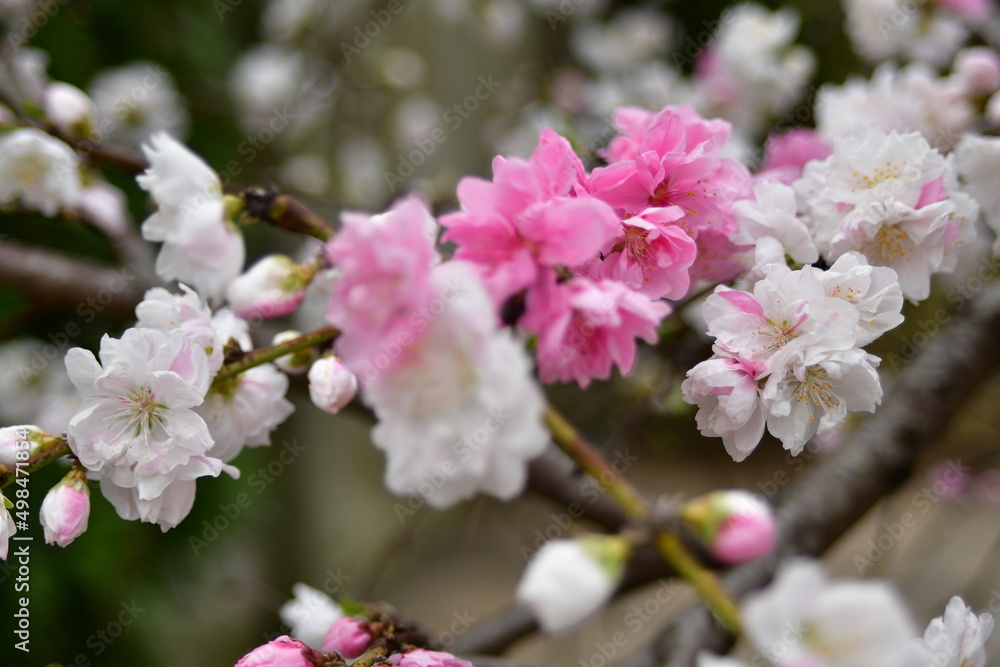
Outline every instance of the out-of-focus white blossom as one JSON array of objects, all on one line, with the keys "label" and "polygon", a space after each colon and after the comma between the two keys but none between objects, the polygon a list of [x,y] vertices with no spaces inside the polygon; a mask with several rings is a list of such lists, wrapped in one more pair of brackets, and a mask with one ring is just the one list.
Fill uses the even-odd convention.
[{"label": "out-of-focus white blossom", "polygon": [[142,224],[142,235],[147,240],[163,243],[156,261],[156,274],[166,280],[176,280],[192,285],[205,300],[218,301],[243,267],[245,250],[242,234],[227,222],[220,178],[203,160],[166,133],[152,136],[151,145],[143,147],[151,166],[136,179],[140,187],[150,192],[159,209]]},{"label": "out-of-focus white blossom", "polygon": [[98,107],[100,119],[99,138],[106,138],[118,143],[136,147],[149,140],[154,133],[165,132],[178,137],[185,136],[188,124],[188,114],[170,73],[160,65],[152,62],[140,61],[121,67],[103,71],[92,82],[89,88],[90,96]]},{"label": "out-of-focus white blossom", "polygon": [[73,149],[63,142],[35,128],[16,129],[0,139],[0,204],[7,205],[18,203],[27,208],[36,210],[48,216],[55,216],[60,209],[66,210],[74,208],[77,204],[80,190],[79,160]]}]

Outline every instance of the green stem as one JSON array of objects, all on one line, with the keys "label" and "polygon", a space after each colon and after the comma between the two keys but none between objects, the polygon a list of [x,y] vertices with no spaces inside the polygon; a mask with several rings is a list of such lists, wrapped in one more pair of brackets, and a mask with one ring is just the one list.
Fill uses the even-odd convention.
[{"label": "green stem", "polygon": [[715,612],[732,633],[739,635],[742,631],[742,622],[738,607],[712,572],[704,568],[688,550],[677,536],[665,531],[656,536],[655,545],[662,556],[688,581]]},{"label": "green stem", "polygon": [[552,436],[554,442],[582,468],[600,483],[631,519],[642,519],[650,513],[645,502],[634,488],[624,480],[613,470],[599,450],[583,438],[574,426],[560,413],[549,405],[544,416],[546,425]]},{"label": "green stem", "polygon": [[[545,421],[555,443],[581,467],[601,484],[629,517],[634,520],[642,520],[649,517],[650,509],[637,490],[615,472],[603,455],[593,444],[584,439],[573,425],[553,407],[549,406],[545,414]],[[688,580],[734,634],[742,632],[740,614],[736,605],[712,572],[704,568],[688,550],[677,536],[663,530],[656,538],[654,544],[665,560],[672,565],[679,574]]]},{"label": "green stem", "polygon": [[247,353],[238,359],[223,366],[213,381],[213,387],[217,387],[226,381],[249,369],[275,360],[286,355],[295,353],[333,340],[340,333],[335,327],[324,327],[279,344],[257,349]]}]

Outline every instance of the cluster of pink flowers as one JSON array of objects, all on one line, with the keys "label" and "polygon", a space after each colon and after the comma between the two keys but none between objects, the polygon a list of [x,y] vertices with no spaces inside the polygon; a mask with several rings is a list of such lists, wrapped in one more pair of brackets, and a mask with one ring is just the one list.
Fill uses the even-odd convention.
[{"label": "cluster of pink flowers", "polygon": [[[292,588],[296,596],[281,608],[281,617],[290,625],[291,635],[283,635],[256,648],[238,661],[235,667],[317,667],[340,662],[352,663],[375,645],[377,639],[388,640],[379,633],[385,629],[384,623],[371,623],[361,618],[344,616],[342,608],[329,596],[300,582]],[[449,653],[404,646],[387,658],[394,667],[473,667],[471,663]]]},{"label": "cluster of pink flowers", "polygon": [[457,192],[463,210],[442,217],[446,240],[457,244],[456,257],[476,264],[498,308],[513,313],[508,319],[538,337],[537,360],[542,382],[575,380],[583,387],[592,379],[608,379],[613,365],[626,374],[635,362],[635,338],[656,342],[658,325],[671,309],[659,299],[680,299],[695,280],[731,280],[741,268],[731,236],[736,230],[733,203],[749,189],[750,175],[738,162],[720,156],[731,129],[725,121],[704,121],[689,106],[669,107],[657,114],[634,108],[621,109],[614,118],[620,132],[604,151],[608,164],[588,173],[568,142],[550,129],[542,132],[538,146],[528,160],[496,157],[492,182],[473,177],[462,179]]}]

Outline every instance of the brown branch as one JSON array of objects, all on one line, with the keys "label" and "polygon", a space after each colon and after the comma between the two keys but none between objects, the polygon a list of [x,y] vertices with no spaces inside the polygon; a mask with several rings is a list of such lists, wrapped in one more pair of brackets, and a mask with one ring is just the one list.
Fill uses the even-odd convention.
[{"label": "brown branch", "polygon": [[[1000,367],[1000,285],[992,285],[902,370],[893,386],[893,394],[845,447],[807,470],[781,494],[777,513],[780,535],[776,550],[770,557],[732,570],[722,579],[725,586],[737,599],[767,584],[779,562],[797,554],[815,556],[821,554],[886,495],[899,488],[911,473],[918,455],[942,435],[949,421],[967,398]],[[701,649],[723,654],[731,646],[732,637],[710,619],[703,605],[695,605],[671,621],[648,648],[628,662],[629,667],[690,667]]]},{"label": "brown branch", "polygon": [[287,230],[312,236],[324,242],[334,235],[334,227],[310,209],[302,202],[287,195],[270,190],[255,188],[249,188],[242,193],[247,213],[251,216]]},{"label": "brown branch", "polygon": [[125,171],[135,173],[143,171],[149,166],[146,160],[140,155],[129,149],[104,142],[94,142],[85,138],[76,138],[60,133],[51,127],[41,127],[45,130],[67,143],[86,160],[93,164],[99,163]]},{"label": "brown branch", "polygon": [[69,308],[79,315],[85,309],[95,313],[107,311],[119,315],[131,315],[149,285],[128,267],[113,269],[80,259],[71,258],[46,250],[26,245],[15,241],[3,240],[0,244],[0,285],[9,287],[50,308]]}]

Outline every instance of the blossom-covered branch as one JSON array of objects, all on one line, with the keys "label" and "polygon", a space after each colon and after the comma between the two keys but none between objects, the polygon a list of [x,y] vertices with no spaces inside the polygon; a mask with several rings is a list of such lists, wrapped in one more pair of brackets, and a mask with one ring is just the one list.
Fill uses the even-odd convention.
[{"label": "blossom-covered branch", "polygon": [[[777,513],[780,537],[774,552],[767,558],[740,567],[722,577],[727,589],[740,598],[769,582],[778,564],[795,554],[819,555],[881,500],[906,481],[918,456],[941,436],[954,413],[983,381],[996,374],[1000,362],[1000,286],[992,285],[931,342],[901,372],[885,405],[858,430],[846,447],[817,463],[784,489],[779,497]],[[711,621],[703,608],[690,609],[671,622],[655,640],[629,663],[629,667],[689,667],[699,651],[725,652],[733,637]]]}]

